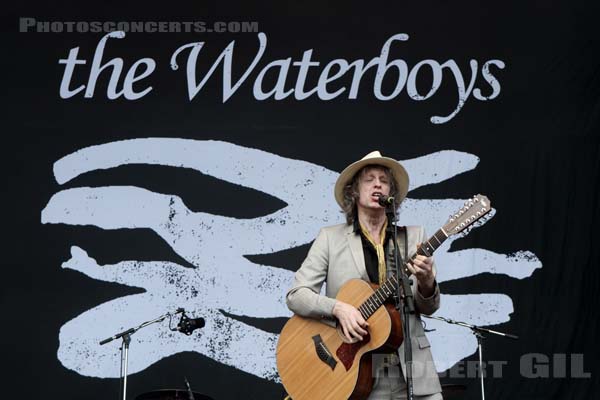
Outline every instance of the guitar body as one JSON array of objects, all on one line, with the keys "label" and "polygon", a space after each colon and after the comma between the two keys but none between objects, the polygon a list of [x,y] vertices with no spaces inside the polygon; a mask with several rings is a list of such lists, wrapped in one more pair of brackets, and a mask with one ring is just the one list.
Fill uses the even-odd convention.
[{"label": "guitar body", "polygon": [[[392,305],[387,304],[377,309],[368,319],[368,335],[361,341],[352,344],[345,341],[340,328],[334,328],[315,319],[293,316],[286,324],[281,333],[277,348],[277,367],[284,387],[293,400],[327,400],[366,399],[371,391],[374,379],[370,353],[376,350],[391,352],[398,348],[402,342],[402,324],[399,314]],[[374,293],[373,285],[359,279],[354,279],[347,282],[340,290],[336,299],[357,307]]]}]

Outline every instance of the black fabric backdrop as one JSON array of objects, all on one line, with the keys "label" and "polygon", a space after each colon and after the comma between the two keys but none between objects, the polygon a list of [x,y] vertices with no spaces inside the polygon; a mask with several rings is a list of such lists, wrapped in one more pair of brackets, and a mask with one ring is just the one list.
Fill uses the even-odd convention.
[{"label": "black fabric backdrop", "polygon": [[[84,377],[63,367],[57,359],[58,331],[65,322],[98,304],[136,291],[128,287],[98,281],[59,267],[68,257],[70,242],[102,255],[105,263],[126,259],[177,261],[171,249],[150,233],[121,230],[112,232],[65,225],[42,225],[39,214],[58,188],[51,169],[57,159],[86,146],[137,137],[171,137],[221,140],[319,164],[337,172],[375,147],[405,159],[449,148],[475,154],[482,160],[476,169],[439,184],[423,187],[408,194],[413,198],[464,198],[478,192],[489,195],[499,213],[482,230],[454,244],[453,249],[481,246],[504,254],[528,248],[544,263],[530,278],[521,280],[487,274],[441,284],[443,293],[507,293],[515,307],[510,322],[491,328],[520,334],[521,340],[513,342],[494,337],[487,338],[485,359],[509,361],[502,377],[487,380],[488,399],[593,399],[599,392],[596,342],[600,259],[598,251],[599,194],[600,53],[596,14],[590,2],[434,2],[420,4],[370,3],[339,8],[329,4],[203,5],[194,8],[175,3],[161,8],[105,3],[101,6],[25,4],[11,5],[3,24],[3,191],[4,241],[2,262],[3,356],[3,398],[117,399],[118,380]],[[226,103],[221,103],[221,76],[219,71],[192,102],[187,99],[183,73],[175,74],[166,67],[171,52],[181,44],[206,39],[206,57],[212,61],[231,40],[236,40],[236,68],[249,62],[257,45],[256,34],[128,34],[124,40],[108,42],[105,56],[122,56],[128,65],[142,57],[152,57],[160,62],[152,77],[153,92],[138,101],[106,99],[107,78],[100,79],[93,99],[77,96],[63,101],[58,93],[63,67],[57,63],[73,47],[80,46],[80,56],[90,60],[101,34],[18,33],[18,16],[47,20],[256,20],[269,39],[263,62],[292,56],[297,60],[305,49],[315,48],[314,57],[323,63],[335,58],[370,58],[378,55],[385,40],[395,33],[409,33],[410,41],[394,47],[394,55],[412,64],[427,57],[442,61],[453,58],[466,70],[468,60],[502,59],[506,69],[495,72],[502,89],[497,99],[483,102],[470,98],[457,116],[446,124],[431,124],[429,116],[450,110],[456,99],[455,88],[445,79],[439,92],[429,101],[413,102],[403,93],[388,103],[373,99],[370,77],[364,82],[358,99],[263,101],[255,101],[248,82]],[[84,174],[64,187],[128,184],[182,196],[191,209],[242,218],[263,215],[282,207],[280,200],[199,174],[176,173],[166,167],[131,166]],[[156,388],[180,387],[185,374],[197,390],[219,399],[282,399],[282,387],[193,353],[182,353],[163,360],[131,378],[129,396]],[[583,353],[589,378],[525,378],[519,374],[519,358],[525,353]],[[258,261],[295,270],[309,249],[307,245],[284,252],[253,258]],[[443,383],[466,383],[468,399],[480,398],[477,379],[444,378]],[[285,319],[244,321],[271,332],[279,332]],[[244,208],[235,207],[233,196],[244,201]]]}]

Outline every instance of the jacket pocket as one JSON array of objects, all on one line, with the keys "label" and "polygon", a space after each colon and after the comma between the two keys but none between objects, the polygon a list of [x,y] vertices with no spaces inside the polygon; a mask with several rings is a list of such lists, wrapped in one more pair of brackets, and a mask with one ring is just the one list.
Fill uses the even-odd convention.
[{"label": "jacket pocket", "polygon": [[431,346],[430,343],[425,335],[421,336],[417,336],[416,338],[420,349],[428,348]]}]

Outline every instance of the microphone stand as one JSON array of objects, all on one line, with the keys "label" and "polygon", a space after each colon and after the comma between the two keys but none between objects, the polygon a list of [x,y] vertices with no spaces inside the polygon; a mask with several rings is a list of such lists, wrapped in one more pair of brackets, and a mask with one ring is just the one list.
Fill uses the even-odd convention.
[{"label": "microphone stand", "polygon": [[116,334],[99,342],[100,346],[117,339],[122,338],[122,344],[120,348],[121,352],[121,368],[120,373],[121,393],[120,400],[126,400],[127,384],[127,378],[128,374],[127,370],[128,364],[128,359],[129,345],[131,341],[131,335],[132,335],[139,330],[149,325],[156,323],[161,322],[168,317],[170,318],[174,315],[186,312],[180,307],[174,314],[168,313],[149,321],[145,322],[138,326],[130,328],[122,332]]},{"label": "microphone stand", "polygon": [[189,399],[187,400],[195,400],[195,398],[189,382],[187,379],[188,378],[184,376],[184,378],[186,385]]},{"label": "microphone stand", "polygon": [[493,334],[506,337],[517,340],[518,336],[493,330],[469,324],[462,322],[449,319],[443,317],[422,315],[425,317],[431,319],[435,319],[443,321],[447,323],[462,326],[470,329],[477,339],[478,345],[478,353],[479,357],[478,364],[479,368],[478,369],[480,377],[481,393],[481,399],[485,400],[484,383],[483,369],[482,352],[482,341],[485,337],[483,333]]},{"label": "microphone stand", "polygon": [[403,324],[404,344],[405,362],[406,368],[407,400],[413,400],[413,384],[412,365],[413,361],[412,350],[412,343],[410,333],[410,322],[408,316],[415,313],[414,296],[411,287],[411,281],[402,268],[400,268],[397,235],[397,225],[396,227],[397,215],[394,202],[386,207],[386,214],[388,218],[388,227],[392,226],[395,272],[398,279],[398,290],[395,296],[396,309],[400,311]]}]

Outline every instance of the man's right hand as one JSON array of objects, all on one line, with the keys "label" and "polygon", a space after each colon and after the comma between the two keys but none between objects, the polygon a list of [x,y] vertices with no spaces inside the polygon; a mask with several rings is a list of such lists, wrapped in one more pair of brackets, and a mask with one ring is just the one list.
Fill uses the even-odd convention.
[{"label": "man's right hand", "polygon": [[360,313],[354,306],[337,300],[333,309],[333,314],[338,320],[341,326],[343,333],[348,341],[353,342],[362,340],[364,336],[368,333],[366,330],[369,326]]}]

